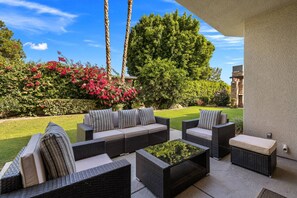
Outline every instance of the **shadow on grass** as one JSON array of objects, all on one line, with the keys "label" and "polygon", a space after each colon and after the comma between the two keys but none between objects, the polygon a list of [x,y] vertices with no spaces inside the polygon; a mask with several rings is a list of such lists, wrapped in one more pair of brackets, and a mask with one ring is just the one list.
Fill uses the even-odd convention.
[{"label": "shadow on grass", "polygon": [[26,136],[24,137],[14,138],[2,140],[0,140],[0,169],[2,169],[2,168],[6,162],[12,161],[21,149],[25,146],[26,146],[31,136]]}]

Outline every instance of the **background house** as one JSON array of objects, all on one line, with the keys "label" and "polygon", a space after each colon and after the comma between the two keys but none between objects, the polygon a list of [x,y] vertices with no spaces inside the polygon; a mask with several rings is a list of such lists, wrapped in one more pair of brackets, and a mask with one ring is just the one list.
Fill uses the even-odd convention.
[{"label": "background house", "polygon": [[232,75],[230,78],[232,79],[231,84],[231,100],[232,106],[241,107],[243,107],[244,103],[244,76],[243,65],[239,65],[237,66],[233,66]]},{"label": "background house", "polygon": [[[277,155],[297,160],[297,107],[296,103],[297,99],[297,6],[297,0],[248,0],[176,0],[182,5],[191,11],[226,36],[239,36],[244,37],[245,94],[244,97],[244,133],[262,137],[266,137],[266,133],[272,133],[272,138],[278,141]],[[289,149],[287,153],[283,151],[283,145],[287,145]]]}]

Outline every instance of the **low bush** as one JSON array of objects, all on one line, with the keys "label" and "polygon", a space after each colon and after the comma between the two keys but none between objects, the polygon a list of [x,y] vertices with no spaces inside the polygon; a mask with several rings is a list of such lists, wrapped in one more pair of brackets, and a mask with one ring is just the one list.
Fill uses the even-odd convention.
[{"label": "low bush", "polygon": [[230,102],[230,95],[226,89],[222,89],[224,90],[217,91],[214,95],[213,99],[213,103],[218,106],[227,106]]},{"label": "low bush", "polygon": [[0,118],[4,118],[17,115],[20,113],[20,104],[18,100],[10,95],[7,95],[7,96],[0,98]]},{"label": "low bush", "polygon": [[40,115],[47,115],[51,116],[56,115],[61,115],[74,114],[85,113],[93,109],[97,109],[97,102],[96,100],[78,99],[46,99],[46,100],[39,102],[38,107],[37,114]]},{"label": "low bush", "polygon": [[233,121],[235,124],[235,130],[237,134],[239,134],[243,132],[243,119],[238,117],[236,118],[234,118]]}]

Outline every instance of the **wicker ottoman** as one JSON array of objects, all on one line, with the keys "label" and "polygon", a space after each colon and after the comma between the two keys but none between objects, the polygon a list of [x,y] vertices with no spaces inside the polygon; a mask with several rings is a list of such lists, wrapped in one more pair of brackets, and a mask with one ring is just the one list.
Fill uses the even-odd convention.
[{"label": "wicker ottoman", "polygon": [[276,140],[267,139],[256,137],[245,135],[239,135],[230,139],[229,143],[231,147],[231,163],[254,171],[271,177],[272,173],[276,166]]}]

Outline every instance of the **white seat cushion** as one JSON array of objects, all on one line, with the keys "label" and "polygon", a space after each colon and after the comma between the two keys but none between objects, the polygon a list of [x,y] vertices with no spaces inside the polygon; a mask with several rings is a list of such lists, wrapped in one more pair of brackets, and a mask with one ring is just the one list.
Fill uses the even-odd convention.
[{"label": "white seat cushion", "polygon": [[154,123],[156,124],[151,124],[143,126],[143,128],[147,129],[149,133],[150,135],[150,133],[154,133],[162,131],[167,130],[167,126],[162,124]]},{"label": "white seat cushion", "polygon": [[22,177],[23,182],[23,186],[24,188],[28,187],[42,183],[46,181],[46,175],[45,170],[40,151],[40,139],[42,138],[42,134],[38,133],[40,134],[37,134],[32,136],[23,153],[21,154],[20,159],[20,170]]},{"label": "white seat cushion", "polygon": [[105,140],[106,142],[114,140],[122,139],[124,138],[124,134],[121,132],[117,130],[108,130],[110,131],[97,132],[93,134],[93,139],[97,139],[101,138]]},{"label": "white seat cushion", "polygon": [[260,153],[266,155],[271,155],[271,153],[275,150],[277,145],[275,140],[261,138],[252,136],[244,135],[239,135],[235,137],[230,139],[229,142],[230,145],[241,148],[258,153]]},{"label": "white seat cushion", "polygon": [[80,160],[79,160],[75,162],[76,168],[76,172],[78,172],[89,169],[106,164],[111,163],[112,161],[107,154],[102,154],[93,157],[87,158]]},{"label": "white seat cushion", "polygon": [[191,135],[205,139],[210,140],[211,142],[212,138],[212,131],[207,129],[205,129],[196,127],[194,128],[187,129],[186,133],[190,135]]},{"label": "white seat cushion", "polygon": [[126,138],[130,138],[142,135],[144,135],[148,134],[148,129],[147,129],[142,126],[137,126],[135,127],[128,128],[122,129],[117,129],[121,132],[124,133],[125,137]]}]

